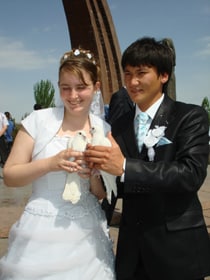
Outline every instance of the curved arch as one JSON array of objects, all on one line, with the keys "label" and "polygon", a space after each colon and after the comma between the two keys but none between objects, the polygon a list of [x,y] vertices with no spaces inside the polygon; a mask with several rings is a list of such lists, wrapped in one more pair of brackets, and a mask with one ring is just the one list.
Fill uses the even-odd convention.
[{"label": "curved arch", "polygon": [[69,32],[71,47],[76,49],[79,45],[84,48],[89,49],[98,57],[101,70],[102,88],[104,103],[109,103],[112,93],[118,90],[122,85],[122,72],[120,64],[121,57],[121,53],[117,37],[109,7],[106,0],[63,0],[63,4],[66,16]]}]

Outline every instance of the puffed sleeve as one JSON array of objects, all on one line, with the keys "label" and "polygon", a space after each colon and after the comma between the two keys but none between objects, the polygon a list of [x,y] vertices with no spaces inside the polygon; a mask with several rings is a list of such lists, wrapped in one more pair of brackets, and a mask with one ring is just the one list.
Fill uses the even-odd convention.
[{"label": "puffed sleeve", "polygon": [[31,136],[34,140],[36,138],[36,134],[38,131],[37,127],[38,115],[38,111],[34,111],[24,119],[21,122],[21,123],[26,130]]}]

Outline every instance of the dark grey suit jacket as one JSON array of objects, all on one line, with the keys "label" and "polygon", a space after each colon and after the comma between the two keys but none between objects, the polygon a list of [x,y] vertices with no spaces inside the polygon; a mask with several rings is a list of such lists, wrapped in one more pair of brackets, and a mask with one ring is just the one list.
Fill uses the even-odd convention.
[{"label": "dark grey suit jacket", "polygon": [[109,107],[108,122],[111,124],[121,116],[130,111],[134,106],[132,100],[131,100],[125,87],[121,87],[118,92],[113,93],[113,94],[110,101]]},{"label": "dark grey suit jacket", "polygon": [[178,280],[195,279],[210,275],[210,243],[203,216],[202,209],[197,193],[206,176],[209,149],[208,144],[208,132],[209,126],[206,112],[202,107],[175,102],[166,95],[151,125],[151,129],[156,125],[166,125],[165,135],[172,143],[155,148],[155,155],[154,162],[148,162],[147,147],[143,147],[141,154],[139,154],[134,134],[133,121],[136,110],[132,110],[112,124],[112,133],[126,158],[125,179],[124,183],[120,183],[118,177],[118,187],[123,197],[123,209],[118,241],[116,265],[117,273],[117,279],[132,279],[134,272],[141,262],[151,279],[172,280]]}]

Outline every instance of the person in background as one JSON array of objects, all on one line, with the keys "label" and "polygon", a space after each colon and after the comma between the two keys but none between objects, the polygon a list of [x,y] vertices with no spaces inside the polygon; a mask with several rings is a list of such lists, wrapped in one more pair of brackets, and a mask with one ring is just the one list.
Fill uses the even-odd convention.
[{"label": "person in background", "polygon": [[111,127],[103,119],[89,112],[93,97],[100,87],[99,69],[95,57],[90,51],[78,48],[71,50],[63,55],[60,62],[58,85],[63,106],[33,111],[29,116],[22,121],[22,125],[16,137],[10,154],[4,168],[4,182],[6,186],[17,187],[32,184],[32,194],[19,221],[12,226],[10,233],[8,252],[0,261],[0,280],[23,280],[56,280],[60,279],[111,280],[115,280],[113,245],[109,235],[106,218],[99,200],[103,199],[106,195],[100,176],[87,167],[84,158],[82,146],[91,141],[93,127],[100,126],[105,136]]},{"label": "person in background", "polygon": [[14,121],[13,122],[12,117],[10,113],[9,112],[5,112],[5,116],[6,116],[8,121],[8,125],[7,130],[6,129],[4,136],[5,134],[5,138],[7,146],[8,154],[10,153],[13,143],[13,133],[15,128]]},{"label": "person in background", "polygon": [[0,112],[0,156],[1,166],[3,167],[5,163],[8,156],[8,153],[6,144],[4,135],[6,131],[9,124],[7,118],[4,113]]},{"label": "person in background", "polygon": [[123,201],[121,221],[119,231],[116,260],[116,268],[117,280],[200,280],[210,275],[210,241],[198,195],[198,191],[202,185],[207,174],[208,158],[208,134],[209,126],[207,112],[200,106],[174,101],[163,92],[163,88],[167,83],[172,72],[173,62],[171,50],[162,42],[149,37],[144,37],[132,43],[123,53],[121,62],[124,74],[124,80],[129,96],[136,105],[134,109],[121,117],[112,124],[112,136],[108,136],[113,145],[107,148],[89,145],[85,153],[89,166],[109,172],[117,176],[118,188],[122,193]]},{"label": "person in background", "polygon": [[123,86],[117,91],[113,93],[110,102],[109,107],[109,111],[107,119],[107,121],[111,124],[117,119],[124,114],[128,112],[133,109],[134,105],[134,104],[129,96],[125,86]]}]

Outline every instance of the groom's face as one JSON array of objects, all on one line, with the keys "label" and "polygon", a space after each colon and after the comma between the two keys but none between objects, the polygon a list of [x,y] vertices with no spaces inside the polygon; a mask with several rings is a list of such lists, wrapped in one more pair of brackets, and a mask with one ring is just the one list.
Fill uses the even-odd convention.
[{"label": "groom's face", "polygon": [[167,74],[162,75],[162,74],[158,75],[156,68],[152,66],[143,65],[132,67],[134,66],[127,65],[124,70],[124,81],[129,95],[133,102],[137,104],[142,111],[145,111],[154,103],[161,97],[162,93],[163,84],[169,79]]}]

